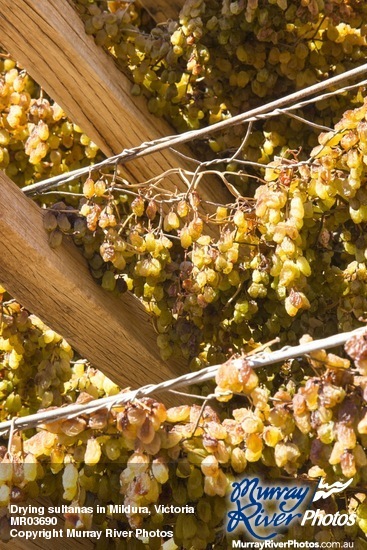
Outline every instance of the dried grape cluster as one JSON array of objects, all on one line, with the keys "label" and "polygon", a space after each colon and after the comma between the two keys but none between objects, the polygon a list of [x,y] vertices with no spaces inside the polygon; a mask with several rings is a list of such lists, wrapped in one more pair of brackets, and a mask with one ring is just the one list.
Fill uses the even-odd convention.
[{"label": "dried grape cluster", "polygon": [[[10,441],[3,440],[0,450],[0,533],[3,540],[9,539],[9,521],[6,511],[7,503],[20,503],[40,495],[49,496],[56,505],[68,505],[65,515],[65,527],[81,529],[141,529],[146,533],[154,531],[163,535],[141,536],[133,540],[136,548],[193,549],[212,547],[224,549],[230,547],[223,525],[226,508],[226,495],[235,476],[258,475],[275,479],[286,476],[313,484],[321,476],[329,483],[354,477],[342,508],[346,513],[357,513],[357,523],[351,527],[331,531],[317,527],[297,528],[297,540],[306,539],[312,529],[316,540],[354,540],[359,549],[367,529],[365,494],[367,455],[367,396],[366,337],[362,335],[349,340],[345,348],[355,363],[342,356],[320,350],[293,362],[302,361],[305,374],[303,381],[296,383],[291,377],[272,391],[260,381],[269,367],[253,370],[244,356],[230,359],[219,367],[216,377],[216,395],[219,402],[211,406],[185,405],[168,408],[152,398],[140,398],[126,404],[40,425],[37,430],[29,428],[22,433],[15,432]],[[72,352],[63,339],[48,329],[32,315],[28,320],[28,331],[19,320],[28,313],[13,302],[4,306],[7,311],[2,327],[2,342],[9,342],[1,356],[3,380],[12,381],[10,374],[26,368],[28,357],[20,352],[20,344],[37,331],[44,349],[57,351],[60,341],[70,360]],[[107,379],[80,360],[74,363],[63,383],[62,401],[85,404],[98,397],[115,394],[120,390]],[[15,394],[22,406],[16,410],[2,409],[2,419],[26,414],[43,406],[41,398],[30,408],[27,395],[13,383]],[[119,550],[126,547],[126,541],[105,537],[97,547]],[[341,502],[333,497],[327,501],[325,511],[340,509]],[[13,363],[11,345],[19,352],[18,364]],[[187,512],[175,513],[171,506],[189,507]],[[291,530],[282,540],[295,534]]]},{"label": "dried grape cluster", "polygon": [[[227,118],[256,106],[269,99],[282,96],[359,65],[366,54],[366,5],[359,0],[343,1],[334,0],[303,2],[258,0],[245,2],[187,0],[181,10],[178,21],[170,21],[154,26],[145,13],[136,6],[122,1],[107,2],[103,0],[74,0],[85,24],[86,33],[94,36],[96,41],[114,56],[122,69],[133,80],[132,93],[147,95],[149,111],[158,116],[165,116],[179,130],[198,128]],[[242,158],[267,163],[272,155],[290,148],[304,148],[305,154],[316,144],[316,130],[304,125],[298,120],[286,117],[275,119],[258,122],[242,153]],[[313,122],[329,126],[336,122],[351,101],[356,99],[356,93],[351,93],[320,102],[296,113]],[[224,133],[209,139],[208,144],[215,153],[239,146],[242,127],[235,127]]]},{"label": "dried grape cluster", "polygon": [[51,241],[60,237],[65,218],[69,220],[66,232],[74,235],[75,242],[82,247],[94,277],[108,290],[115,292],[130,290],[144,302],[153,319],[158,333],[157,342],[164,359],[179,353],[189,360],[193,369],[225,361],[230,354],[251,349],[255,344],[278,336],[286,343],[294,342],[304,333],[328,335],[358,327],[366,316],[367,306],[366,268],[367,244],[363,231],[367,218],[365,186],[366,179],[367,101],[362,106],[346,112],[332,131],[322,134],[308,161],[298,162],[297,157],[280,157],[268,164],[253,198],[239,197],[233,204],[218,206],[212,215],[208,213],[207,205],[200,197],[200,180],[196,180],[187,194],[171,195],[149,183],[132,186],[121,177],[107,173],[93,174],[83,184],[84,197],[79,206],[79,216],[75,210],[69,215],[65,203],[58,203],[48,211],[45,218]]},{"label": "dried grape cluster", "polygon": [[[58,104],[46,97],[40,88],[26,72],[22,69],[6,54],[1,53],[0,60],[0,168],[5,171],[8,176],[20,186],[27,185],[46,178],[60,174],[85,166],[102,157],[96,144],[75,124],[71,122]],[[77,192],[80,187],[71,185],[69,190]]]},{"label": "dried grape cluster", "polygon": [[[106,395],[112,395],[118,391],[118,387],[101,373],[73,359],[74,353],[71,347],[64,338],[45,325],[40,319],[26,310],[15,300],[1,300],[5,296],[5,290],[0,286],[0,362],[1,366],[0,387],[0,421],[5,420],[13,416],[24,416],[35,413],[41,408],[46,408],[74,402],[81,391],[88,391],[94,399]],[[97,388],[102,387],[101,394]]]},{"label": "dried grape cluster", "polygon": [[1,420],[5,419],[10,415],[24,415],[33,413],[41,407],[48,407],[52,405],[60,406],[63,401],[63,385],[71,376],[70,360],[73,354],[70,347],[63,338],[47,327],[35,316],[30,314],[15,301],[11,301],[2,305],[0,347],[1,371],[0,391],[1,407]]}]

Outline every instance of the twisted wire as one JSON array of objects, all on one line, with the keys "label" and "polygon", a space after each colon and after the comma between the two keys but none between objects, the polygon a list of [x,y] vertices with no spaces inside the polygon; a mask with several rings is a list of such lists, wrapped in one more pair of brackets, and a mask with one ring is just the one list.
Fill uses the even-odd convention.
[{"label": "twisted wire", "polygon": [[[155,384],[146,385],[135,390],[125,392],[115,395],[91,401],[86,404],[74,404],[43,411],[34,414],[16,418],[0,423],[0,434],[3,435],[15,429],[20,430],[35,427],[41,424],[63,419],[69,419],[80,415],[91,414],[99,410],[116,406],[158,393],[196,384],[215,378],[216,373],[221,365],[215,365],[203,369],[198,372],[188,373],[179,377]],[[362,327],[355,330],[312,341],[295,346],[286,346],[279,350],[271,352],[261,352],[250,357],[242,356],[231,361],[239,370],[245,363],[254,369],[277,363],[308,354],[316,350],[332,348],[344,344],[355,335],[367,334],[366,328]]]},{"label": "twisted wire", "polygon": [[[118,163],[125,163],[163,150],[186,142],[205,137],[218,131],[236,125],[284,114],[292,110],[299,109],[307,105],[367,84],[367,79],[352,85],[343,87],[316,97],[302,101],[301,100],[348,79],[357,77],[367,72],[367,64],[364,65],[318,83],[246,112],[197,130],[192,130],[181,134],[168,136],[151,141],[143,143],[136,147],[124,150],[120,153],[93,165],[69,172],[67,176],[63,174],[23,187],[22,191],[28,196],[41,193],[51,188],[56,188],[83,175],[106,166]],[[281,106],[292,104],[285,108]]]}]

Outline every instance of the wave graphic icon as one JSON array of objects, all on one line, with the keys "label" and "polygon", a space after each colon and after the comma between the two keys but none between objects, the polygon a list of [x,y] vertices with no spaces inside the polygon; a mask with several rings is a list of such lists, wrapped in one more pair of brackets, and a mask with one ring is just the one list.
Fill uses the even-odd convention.
[{"label": "wave graphic icon", "polygon": [[325,499],[332,495],[332,494],[339,493],[343,491],[353,482],[353,477],[345,483],[340,482],[336,482],[330,485],[324,482],[323,478],[320,478],[320,480],[313,498],[313,502],[321,499]]}]

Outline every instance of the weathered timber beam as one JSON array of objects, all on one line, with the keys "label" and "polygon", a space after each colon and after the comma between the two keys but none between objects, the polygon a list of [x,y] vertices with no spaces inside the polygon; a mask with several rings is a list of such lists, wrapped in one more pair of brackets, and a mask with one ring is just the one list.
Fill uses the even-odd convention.
[{"label": "weathered timber beam", "polygon": [[[95,45],[93,38],[85,34],[83,23],[67,0],[50,0],[43,2],[36,0],[2,0],[0,16],[0,43],[63,108],[66,112],[100,148],[107,156],[138,145],[143,142],[174,133],[171,127],[162,119],[152,116],[148,111],[145,99],[141,97],[135,98],[130,94],[131,83],[116,67],[113,60],[102,49]],[[126,171],[136,181],[144,181],[178,165],[192,169],[192,164],[187,165],[168,149],[149,158],[135,161],[125,166]],[[203,198],[220,202],[228,202],[230,195],[221,183],[213,178],[201,183],[199,191]],[[171,181],[182,191],[186,191],[186,185],[176,176]]]},{"label": "weathered timber beam", "polygon": [[0,281],[10,293],[14,297],[33,313],[39,315],[42,320],[64,336],[78,352],[123,388],[129,386],[133,388],[169,379],[185,371],[184,365],[172,359],[169,365],[161,360],[155,340],[156,336],[146,312],[138,300],[128,293],[120,299],[104,291],[93,281],[83,258],[72,242],[66,242],[56,250],[50,248],[42,220],[42,210],[22,193],[4,173],[0,172],[1,199],[0,204]]},{"label": "weathered timber beam", "polygon": [[184,0],[173,0],[168,2],[165,0],[141,0],[140,3],[149,13],[152,17],[158,23],[164,23],[170,19],[174,20],[178,20],[179,14],[184,4]]}]

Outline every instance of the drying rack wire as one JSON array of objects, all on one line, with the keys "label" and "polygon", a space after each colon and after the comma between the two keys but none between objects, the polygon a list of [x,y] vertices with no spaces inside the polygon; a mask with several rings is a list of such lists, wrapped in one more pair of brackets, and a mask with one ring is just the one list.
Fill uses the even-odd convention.
[{"label": "drying rack wire", "polygon": [[328,79],[246,112],[197,130],[193,130],[177,135],[168,136],[144,143],[132,149],[125,149],[120,153],[93,165],[82,168],[44,180],[40,182],[23,187],[22,191],[29,196],[39,194],[52,188],[56,188],[77,178],[107,166],[119,163],[121,164],[148,155],[197,139],[206,137],[218,131],[237,125],[289,113],[310,104],[345,92],[358,87],[367,85],[367,79],[351,85],[342,87],[319,96],[310,98],[328,88],[338,85],[346,80],[358,78],[367,72],[367,63],[358,67]]},{"label": "drying rack wire", "polygon": [[[4,435],[15,430],[23,430],[38,426],[42,424],[76,417],[80,415],[91,414],[99,410],[119,406],[137,399],[159,393],[163,391],[173,391],[180,388],[204,382],[214,378],[221,365],[214,365],[193,373],[189,373],[154,385],[147,385],[132,391],[128,391],[112,396],[91,401],[85,404],[74,404],[42,411],[34,414],[16,418],[0,423],[0,435]],[[273,352],[262,352],[249,356],[243,356],[232,359],[232,364],[240,369],[245,363],[254,369],[286,361],[293,358],[301,357],[317,350],[333,348],[345,344],[352,336],[367,334],[367,330],[364,326],[353,331],[345,332],[325,338],[307,342],[296,346],[287,346]]]}]

